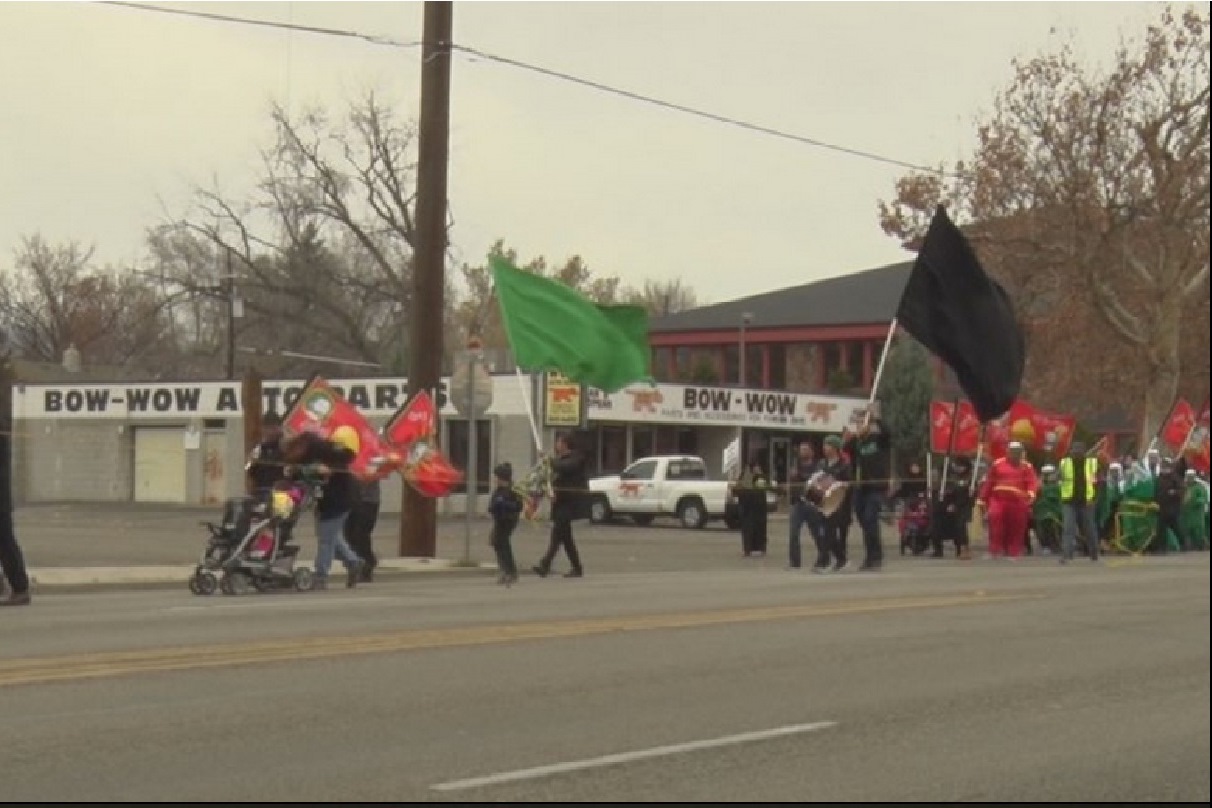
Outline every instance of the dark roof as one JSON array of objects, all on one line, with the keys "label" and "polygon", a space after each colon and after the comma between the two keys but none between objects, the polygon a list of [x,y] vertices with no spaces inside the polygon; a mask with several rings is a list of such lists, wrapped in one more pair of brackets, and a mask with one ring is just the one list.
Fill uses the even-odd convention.
[{"label": "dark roof", "polygon": [[650,332],[659,333],[738,329],[744,313],[752,314],[751,329],[848,325],[887,324],[893,319],[913,265],[912,261],[899,263],[702,307],[655,319],[650,323]]}]

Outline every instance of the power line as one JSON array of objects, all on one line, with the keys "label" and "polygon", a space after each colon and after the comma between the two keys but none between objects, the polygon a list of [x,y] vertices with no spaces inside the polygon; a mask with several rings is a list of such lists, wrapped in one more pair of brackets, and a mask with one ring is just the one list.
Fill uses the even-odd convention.
[{"label": "power line", "polygon": [[[736,128],[870,161],[926,173],[951,176],[950,172],[815,138],[657,98],[542,66],[451,42],[451,50],[472,57],[574,84],[594,90]],[[363,40],[376,45],[400,48],[414,48],[420,46],[420,41],[401,41],[354,31],[261,20],[205,12],[175,9],[118,0],[99,0],[100,4],[236,24],[242,24]]]},{"label": "power line", "polygon": [[220,22],[247,25],[362,40],[376,45],[399,48],[414,48],[420,46],[420,41],[400,41],[385,37],[347,30],[303,25],[264,20],[182,9],[176,9],[119,0],[99,0],[99,4],[144,11],[148,11]]},{"label": "power line", "polygon": [[452,44],[452,49],[479,58],[580,85],[599,91],[731,126],[815,147],[894,166],[930,173],[939,173],[938,169],[928,167],[862,150],[823,141],[813,138],[656,98],[552,69],[489,53],[467,46]]}]

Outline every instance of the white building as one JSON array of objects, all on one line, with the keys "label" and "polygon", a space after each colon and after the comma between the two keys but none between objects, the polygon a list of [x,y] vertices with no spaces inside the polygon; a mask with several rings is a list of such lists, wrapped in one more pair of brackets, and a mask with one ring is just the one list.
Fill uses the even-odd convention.
[{"label": "white building", "polygon": [[[239,382],[20,384],[13,387],[15,433],[14,480],[17,502],[125,502],[213,504],[243,491],[244,448]],[[478,490],[487,492],[491,467],[508,460],[520,476],[537,458],[527,407],[538,406],[545,446],[550,446],[552,429],[575,424],[580,409],[586,422],[582,437],[594,472],[618,471],[636,457],[675,451],[702,455],[717,472],[724,447],[743,429],[749,448],[769,447],[771,457],[788,455],[782,448],[801,435],[838,432],[861,417],[866,402],[854,398],[670,384],[636,385],[610,395],[593,389],[583,396],[554,379],[542,386],[537,378],[493,375],[493,403],[477,424]],[[376,425],[385,422],[405,399],[406,379],[381,378],[331,381]],[[454,465],[464,468],[468,454],[468,423],[448,402],[442,408],[441,442]],[[301,392],[303,381],[268,381],[263,384],[264,411],[283,412]],[[399,512],[401,480],[395,475],[383,485],[383,511]],[[442,503],[446,512],[461,512],[465,501],[461,492]]]}]

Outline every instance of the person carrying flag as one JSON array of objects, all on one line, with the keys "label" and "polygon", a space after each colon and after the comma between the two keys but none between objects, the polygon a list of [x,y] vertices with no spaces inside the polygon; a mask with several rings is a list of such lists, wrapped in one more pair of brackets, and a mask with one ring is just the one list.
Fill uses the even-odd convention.
[{"label": "person carrying flag", "polygon": [[989,529],[989,551],[993,558],[1007,557],[1018,558],[1023,554],[1023,544],[1039,485],[1033,466],[1024,460],[1024,447],[1019,441],[1012,441],[1007,448],[1007,455],[995,461],[990,468],[983,484],[977,506],[987,514]]}]

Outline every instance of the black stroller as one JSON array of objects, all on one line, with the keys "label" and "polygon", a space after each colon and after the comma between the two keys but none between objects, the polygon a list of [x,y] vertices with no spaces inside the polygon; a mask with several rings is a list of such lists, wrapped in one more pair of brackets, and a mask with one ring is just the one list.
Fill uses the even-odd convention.
[{"label": "black stroller", "polygon": [[313,502],[314,494],[310,486],[298,485],[261,497],[230,498],[224,505],[222,521],[218,524],[203,522],[210,534],[203,556],[189,580],[189,589],[193,594],[206,596],[218,591],[228,595],[243,595],[253,589],[262,592],[285,589],[308,592],[313,586],[313,571],[307,567],[295,567],[300,547],[293,543],[293,529],[300,516]]}]

